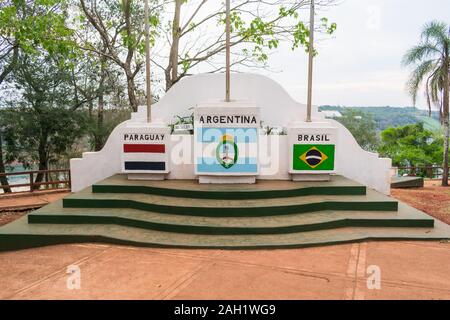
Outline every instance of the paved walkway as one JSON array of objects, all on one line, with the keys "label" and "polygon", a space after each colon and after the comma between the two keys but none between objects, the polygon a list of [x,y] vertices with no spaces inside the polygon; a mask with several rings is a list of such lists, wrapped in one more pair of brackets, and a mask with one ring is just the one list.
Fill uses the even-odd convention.
[{"label": "paved walkway", "polygon": [[[450,243],[399,241],[395,242],[372,242],[302,249],[249,251],[156,249],[96,244],[80,244],[62,245],[0,253],[0,299],[225,299],[450,299]],[[63,197],[65,192],[16,198],[0,197],[0,208],[28,205],[41,205]],[[74,277],[67,273],[68,268],[76,266],[80,269],[81,289],[68,290],[67,282]],[[380,271],[380,289],[368,289],[367,281],[376,286],[376,270]]]},{"label": "paved walkway", "polygon": [[[166,299],[450,299],[450,243],[401,241],[403,242],[373,242],[301,249],[261,251],[191,250],[140,248],[95,244],[80,244],[62,245],[11,252],[0,253],[0,299]],[[67,273],[69,265],[80,270],[80,289],[67,289],[67,282],[75,277]],[[377,269],[381,276],[380,289],[368,289],[367,280],[376,288]]]}]

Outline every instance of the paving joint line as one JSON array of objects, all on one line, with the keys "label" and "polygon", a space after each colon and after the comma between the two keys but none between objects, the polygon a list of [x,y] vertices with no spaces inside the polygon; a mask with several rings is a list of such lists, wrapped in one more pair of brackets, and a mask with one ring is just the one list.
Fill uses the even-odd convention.
[{"label": "paving joint line", "polygon": [[92,255],[82,258],[63,267],[49,274],[43,278],[40,279],[25,287],[16,291],[12,294],[2,299],[11,299],[24,293],[36,287],[61,273],[65,274],[68,266],[71,265],[80,265],[88,261],[101,255],[106,252],[110,248],[106,248],[106,249],[100,252],[95,253]]},{"label": "paving joint line", "polygon": [[[163,293],[161,294],[160,299],[165,300],[169,299],[173,297],[177,294],[181,292],[181,290],[185,288],[195,280],[201,273],[201,272],[210,268],[216,264],[214,260],[204,261],[200,262],[196,269],[175,281],[172,285],[169,285],[168,289]],[[216,252],[215,256],[221,255],[221,252]]]}]

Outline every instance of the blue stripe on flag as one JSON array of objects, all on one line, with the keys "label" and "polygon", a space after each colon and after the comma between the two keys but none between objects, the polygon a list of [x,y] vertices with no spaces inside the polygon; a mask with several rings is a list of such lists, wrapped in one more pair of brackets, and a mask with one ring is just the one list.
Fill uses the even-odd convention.
[{"label": "blue stripe on flag", "polygon": [[[197,157],[197,163],[200,164],[205,164],[209,165],[213,164],[217,164],[219,165],[217,158],[213,157]],[[240,158],[238,159],[236,164],[257,164],[257,159],[254,157],[246,157],[244,158]]]},{"label": "blue stripe on flag", "polygon": [[197,142],[209,143],[210,142],[219,142],[220,138],[225,134],[233,136],[235,140],[235,143],[256,143],[258,136],[256,128],[207,128],[203,127],[201,128],[197,128]]},{"label": "blue stripe on flag", "polygon": [[165,162],[159,162],[139,161],[125,161],[124,166],[125,170],[140,170],[159,171],[163,171],[166,169]]},{"label": "blue stripe on flag", "polygon": [[257,173],[257,164],[236,164],[231,167],[227,169],[218,164],[212,164],[214,165],[206,164],[198,164],[197,167],[197,172],[202,173]]},{"label": "blue stripe on flag", "polygon": [[242,158],[238,160],[236,164],[231,167],[227,169],[222,166],[218,162],[216,158],[197,158],[197,172],[208,173],[257,173],[257,163],[256,158]]}]

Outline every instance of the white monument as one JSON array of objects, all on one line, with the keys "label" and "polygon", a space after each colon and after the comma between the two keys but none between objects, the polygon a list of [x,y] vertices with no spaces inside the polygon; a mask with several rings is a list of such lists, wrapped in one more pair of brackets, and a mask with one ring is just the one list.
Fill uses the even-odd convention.
[{"label": "white monument", "polygon": [[288,129],[289,157],[289,171],[294,181],[326,181],[330,180],[330,174],[335,173],[335,163],[336,151],[339,147],[337,143],[338,139],[338,129],[333,124],[322,120],[315,122],[300,122],[290,125]]},{"label": "white monument", "polygon": [[138,180],[163,180],[169,172],[170,163],[169,158],[169,151],[167,147],[170,140],[170,128],[166,124],[131,122],[122,127],[121,134],[122,141],[121,164],[122,168],[121,172],[127,174],[129,179]]},{"label": "white monument", "polygon": [[249,103],[235,102],[221,102],[198,105],[195,109],[194,116],[194,150],[195,174],[199,176],[199,183],[255,183],[256,177],[259,173],[258,160],[258,146],[260,123],[259,108]]},{"label": "white monument", "polygon": [[[364,151],[347,129],[335,120],[327,119],[313,106],[311,126],[321,125],[321,129],[314,129],[325,133],[332,129],[335,144],[334,169],[326,173],[341,175],[386,194],[390,193],[390,177],[391,159],[379,158],[378,154]],[[290,128],[296,128],[297,124],[303,123],[306,116],[306,106],[293,100],[279,84],[264,76],[252,74],[233,74],[231,85],[233,97],[236,101],[258,108],[259,116],[263,126]],[[158,123],[168,132],[169,124],[174,123],[177,116],[190,116],[193,108],[223,103],[223,86],[225,74],[202,74],[185,78],[180,81],[152,107],[153,122]],[[123,172],[123,132],[135,126],[144,126],[147,118],[146,108],[142,106],[137,112],[132,114],[131,119],[120,124],[114,129],[101,152],[84,152],[82,158],[71,159],[72,190],[76,192],[110,176]],[[250,175],[257,181],[261,179],[280,180],[292,180],[291,174],[297,173],[292,166],[292,135],[258,135],[258,173]],[[195,142],[194,135],[184,134],[170,134],[165,141],[167,156],[167,168],[171,170],[164,173],[164,179],[197,179],[201,176],[212,177],[196,171],[195,163]]]}]

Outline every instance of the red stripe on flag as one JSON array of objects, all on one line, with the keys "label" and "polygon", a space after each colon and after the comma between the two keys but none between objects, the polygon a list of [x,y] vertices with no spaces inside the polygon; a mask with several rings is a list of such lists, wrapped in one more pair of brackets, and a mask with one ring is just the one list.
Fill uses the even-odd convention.
[{"label": "red stripe on flag", "polygon": [[123,149],[125,153],[165,153],[165,145],[163,144],[123,144]]}]

